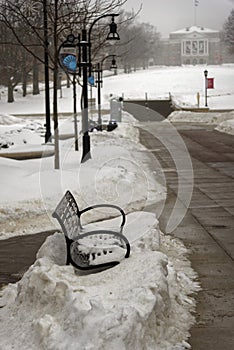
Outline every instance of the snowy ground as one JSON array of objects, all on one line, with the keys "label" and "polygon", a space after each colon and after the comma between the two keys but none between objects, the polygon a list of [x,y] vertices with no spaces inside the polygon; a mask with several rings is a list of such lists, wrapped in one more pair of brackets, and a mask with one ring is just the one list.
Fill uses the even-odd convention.
[{"label": "snowy ground", "polygon": [[[187,251],[181,243],[160,231],[156,215],[144,212],[146,205],[159,201],[164,205],[165,193],[165,180],[162,172],[157,175],[150,170],[151,156],[139,143],[138,132],[133,118],[124,112],[123,121],[114,132],[95,133],[91,135],[92,159],[81,165],[81,151],[74,151],[74,139],[60,140],[60,170],[54,170],[54,156],[20,161],[0,157],[1,179],[0,217],[1,225],[0,238],[42,231],[55,227],[56,223],[51,219],[51,213],[66,189],[71,189],[82,207],[97,203],[111,203],[119,205],[128,213],[125,233],[132,245],[132,255],[115,268],[96,274],[81,276],[70,266],[64,265],[65,248],[62,234],[58,233],[48,239],[38,253],[37,259],[19,282],[4,289],[0,301],[1,339],[0,350],[17,348],[27,350],[50,349],[57,350],[66,348],[88,350],[94,349],[133,350],[182,350],[190,347],[186,342],[189,335],[189,330],[194,320],[192,313],[195,307],[194,294],[198,289],[196,277],[187,258]],[[103,92],[104,106],[108,106],[109,91],[119,96],[123,93],[130,97],[141,97],[142,91],[164,97],[170,92],[181,103],[194,105],[194,96],[198,90],[202,92],[203,67],[175,67],[171,68],[158,68],[126,76],[122,75],[106,78]],[[2,93],[0,124],[0,144],[7,144],[9,148],[1,148],[0,153],[35,151],[45,152],[54,145],[43,146],[43,120],[35,118],[15,118],[8,115],[42,113],[44,109],[43,95],[21,98],[17,92],[15,104],[6,104]],[[233,72],[234,65],[222,67],[208,67],[208,71],[217,78],[217,90],[208,100],[217,108],[233,108],[234,83],[230,76]],[[182,120],[219,124],[218,128],[225,132],[233,133],[233,113],[221,114],[195,114],[175,112],[171,117],[174,122]],[[102,219],[102,225],[113,226],[118,219],[107,220],[111,214],[99,210],[94,216],[85,218],[86,223]],[[71,90],[64,88],[60,106],[60,112],[71,111]],[[70,134],[73,129],[73,118],[61,118],[60,123],[60,134]]]},{"label": "snowy ground", "polygon": [[199,91],[200,97],[200,107],[205,107],[205,91],[204,70],[208,69],[208,77],[214,78],[214,89],[208,89],[207,94],[208,107],[212,109],[234,109],[234,83],[233,79],[234,71],[234,64],[215,66],[198,66],[168,67],[153,67],[148,70],[142,70],[135,73],[127,74],[120,79],[116,76],[110,77],[104,80],[104,85],[103,89],[105,99],[107,99],[110,91],[114,94],[121,96],[123,94],[125,99],[137,98],[144,99],[147,92],[148,99],[168,98],[170,93],[174,101],[181,107],[188,107],[190,106],[197,107],[197,94]]},{"label": "snowy ground", "polygon": [[[198,66],[168,67],[160,66],[152,67],[147,70],[142,70],[128,74],[121,74],[112,76],[104,77],[102,93],[102,102],[103,106],[110,107],[108,102],[110,94],[120,96],[124,95],[124,99],[139,98],[144,99],[146,92],[149,99],[160,98],[168,98],[170,93],[177,104],[183,107],[193,106],[197,107],[197,94],[199,91],[200,97],[200,107],[205,107],[205,92],[204,69],[208,70],[208,77],[214,78],[214,89],[208,89],[208,107],[212,109],[234,109],[234,64],[227,64],[218,66]],[[0,87],[0,110],[5,113],[12,114],[30,114],[32,111],[32,101],[33,103],[33,113],[44,113],[44,103],[41,102],[45,92],[42,91],[40,97],[36,96],[21,97],[23,93],[19,87],[15,93],[15,104],[6,104],[6,90]],[[62,98],[59,98],[59,112],[73,112],[72,92],[72,88],[68,89],[62,87]],[[96,88],[92,88],[92,96],[96,98]],[[79,87],[77,97],[81,93]],[[79,102],[76,109],[80,108]]]},{"label": "snowy ground", "polygon": [[[54,170],[54,156],[41,159],[30,159],[22,161],[0,157],[1,175],[1,209],[0,213],[1,227],[0,238],[4,238],[17,234],[40,232],[46,229],[54,228],[54,223],[51,218],[51,214],[60,199],[68,188],[74,193],[81,208],[97,203],[110,203],[119,205],[127,212],[135,210],[140,210],[157,199],[163,201],[165,197],[165,190],[163,186],[163,177],[156,180],[149,170],[150,156],[145,156],[145,149],[138,143],[138,130],[134,126],[133,118],[126,113],[124,118],[125,122],[121,123],[118,128],[110,133],[105,131],[101,133],[91,133],[91,153],[92,159],[81,165],[81,147],[75,152],[74,139],[60,140],[60,170]],[[0,121],[0,129],[2,129],[2,141],[14,143],[7,148],[1,148],[0,154],[8,155],[18,152],[25,153],[41,149],[42,155],[54,147],[50,144],[42,145],[41,128],[38,121],[32,121],[21,119],[17,120],[11,117],[7,119],[6,114]],[[60,135],[70,135],[73,130],[73,118],[69,118],[61,122]],[[99,219],[104,216],[108,217],[109,213],[99,212],[91,214],[93,220]],[[91,219],[84,217],[87,221]]]}]

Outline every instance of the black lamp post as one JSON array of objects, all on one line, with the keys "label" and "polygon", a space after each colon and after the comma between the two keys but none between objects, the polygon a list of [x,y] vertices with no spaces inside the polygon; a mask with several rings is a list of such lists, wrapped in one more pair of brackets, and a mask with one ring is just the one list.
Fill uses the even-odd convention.
[{"label": "black lamp post", "polygon": [[102,121],[101,114],[101,89],[103,81],[102,77],[103,69],[103,64],[105,60],[111,57],[112,57],[112,63],[110,67],[110,69],[117,69],[116,61],[115,59],[116,55],[109,55],[105,57],[104,57],[101,62],[97,64],[97,69],[94,70],[95,73],[97,73],[97,81],[96,79],[98,94],[98,124],[101,130]]},{"label": "black lamp post", "polygon": [[205,81],[205,106],[207,107],[208,106],[207,101],[207,91],[208,85],[207,87],[208,84],[207,83],[208,71],[206,70],[204,71]]},{"label": "black lamp post", "polygon": [[43,0],[43,12],[44,32],[44,67],[45,87],[45,103],[46,121],[46,125],[45,123],[46,128],[45,139],[45,143],[51,141],[51,133],[50,112],[50,103],[49,72],[49,63],[48,44],[49,46],[48,39],[48,26],[47,5],[47,0]]},{"label": "black lamp post", "polygon": [[83,49],[82,56],[82,60],[81,64],[83,71],[83,91],[82,98],[83,96],[82,111],[82,117],[83,139],[83,152],[81,161],[82,163],[91,158],[90,149],[89,123],[88,118],[88,66],[89,68],[89,77],[91,74],[91,66],[92,68],[91,59],[91,35],[92,29],[96,22],[105,17],[112,17],[112,21],[110,25],[110,31],[106,39],[107,40],[120,40],[119,36],[117,32],[117,26],[114,21],[114,17],[118,16],[120,14],[105,14],[95,19],[91,25],[88,32],[88,38],[87,36],[87,32],[85,28],[82,31],[82,37],[80,45]]},{"label": "black lamp post", "polygon": [[[117,26],[113,19],[120,14],[105,14],[95,19],[91,25],[89,29],[88,34],[85,26],[82,31],[81,36],[75,37],[72,33],[68,36],[66,41],[61,44],[59,50],[59,60],[60,64],[67,73],[81,75],[81,69],[83,74],[83,84],[81,104],[82,108],[82,121],[83,143],[83,150],[81,162],[85,162],[87,160],[91,158],[90,149],[89,123],[88,116],[88,75],[91,76],[92,67],[91,58],[91,33],[92,29],[96,22],[105,17],[112,17],[112,21],[110,25],[110,31],[106,39],[107,40],[119,40],[119,36],[117,32]],[[79,48],[79,52],[77,52],[77,48]]]},{"label": "black lamp post", "polygon": [[78,133],[77,122],[76,93],[76,75],[80,75],[80,68],[78,64],[80,60],[78,49],[78,46],[80,39],[79,35],[77,38],[72,34],[69,34],[66,39],[60,46],[58,51],[59,63],[62,68],[67,74],[67,75],[71,74],[73,77],[72,81],[73,87],[73,101],[74,123],[75,145],[75,149],[77,152],[79,148],[78,145]]}]

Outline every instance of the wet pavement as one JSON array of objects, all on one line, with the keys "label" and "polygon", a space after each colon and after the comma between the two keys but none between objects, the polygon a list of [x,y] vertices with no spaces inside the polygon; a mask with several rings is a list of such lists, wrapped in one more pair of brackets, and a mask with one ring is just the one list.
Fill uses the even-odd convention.
[{"label": "wet pavement", "polygon": [[[171,234],[176,237],[182,239],[190,251],[189,258],[194,269],[198,274],[202,290],[198,293],[197,298],[196,323],[191,331],[191,337],[189,341],[193,350],[229,350],[234,348],[234,221],[234,136],[217,132],[210,126],[181,124],[177,123],[175,126],[182,137],[191,155],[194,172],[194,186],[192,198],[187,212],[181,223]],[[153,128],[148,128],[150,132],[141,130],[141,142],[151,149],[158,160],[164,169],[168,190],[168,194],[165,207],[160,219],[160,227],[164,231],[169,214],[175,203],[178,189],[178,177],[174,162],[166,149],[154,136]],[[183,205],[183,199],[180,204]]]},{"label": "wet pavement", "polygon": [[43,243],[48,235],[53,234],[54,230],[50,232],[44,232],[36,234],[24,236],[18,236],[14,237],[4,240],[0,240],[0,288],[6,284],[10,283],[14,283],[20,279],[29,266],[33,264],[36,258],[37,251]]}]

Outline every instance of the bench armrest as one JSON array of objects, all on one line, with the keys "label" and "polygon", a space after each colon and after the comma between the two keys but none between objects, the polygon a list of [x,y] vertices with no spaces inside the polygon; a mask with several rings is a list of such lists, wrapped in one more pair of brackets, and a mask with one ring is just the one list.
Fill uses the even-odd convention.
[{"label": "bench armrest", "polygon": [[122,221],[120,227],[120,232],[122,232],[124,226],[126,221],[126,216],[124,211],[119,206],[110,204],[96,204],[98,205],[93,205],[86,208],[80,211],[80,216],[84,213],[90,210],[102,207],[106,207],[113,208],[117,210],[121,213],[122,217]]}]

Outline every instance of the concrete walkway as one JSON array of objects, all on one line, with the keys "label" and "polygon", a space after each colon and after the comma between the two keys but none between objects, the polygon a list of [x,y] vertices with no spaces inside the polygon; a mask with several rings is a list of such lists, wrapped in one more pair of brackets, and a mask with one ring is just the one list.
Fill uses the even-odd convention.
[{"label": "concrete walkway", "polygon": [[[205,127],[200,125],[176,124],[175,126],[185,142],[191,156],[194,170],[194,189],[191,202],[186,215],[181,223],[171,234],[181,239],[190,250],[190,258],[193,268],[198,274],[202,289],[197,296],[196,324],[191,331],[190,343],[193,350],[229,350],[234,349],[234,232],[234,137],[214,131],[212,127]],[[175,203],[178,186],[178,177],[174,163],[165,147],[154,137],[153,127],[149,127],[150,132],[141,129],[141,142],[150,149],[165,171],[168,193],[166,204],[160,219],[160,226],[164,231],[169,214]]]}]

